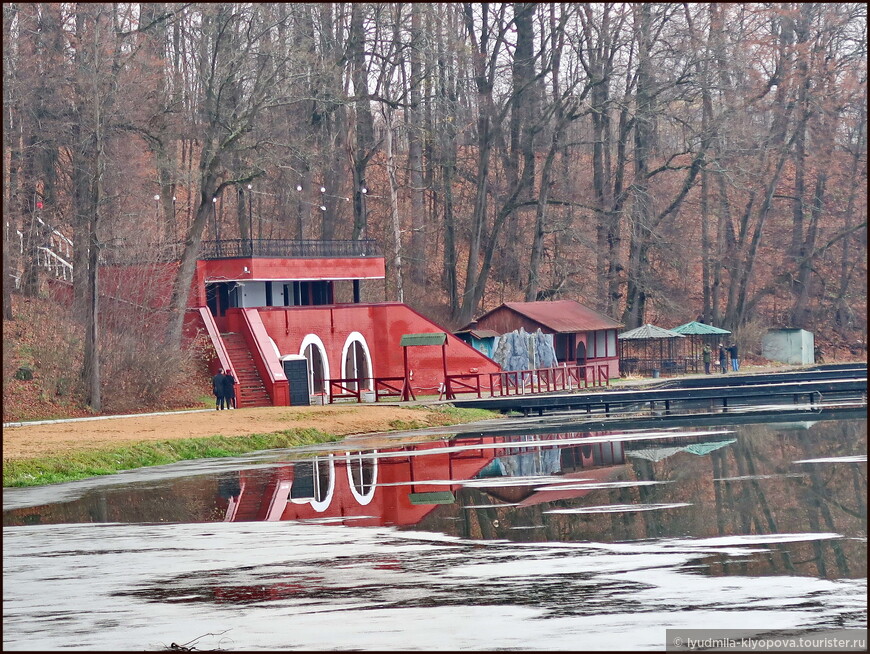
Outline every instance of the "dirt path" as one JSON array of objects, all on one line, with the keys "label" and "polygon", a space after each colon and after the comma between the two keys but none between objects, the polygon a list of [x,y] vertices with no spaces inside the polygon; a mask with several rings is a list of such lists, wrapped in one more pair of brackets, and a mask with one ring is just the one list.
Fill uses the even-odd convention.
[{"label": "dirt path", "polygon": [[362,434],[416,426],[433,426],[445,423],[444,415],[430,410],[384,405],[319,406],[317,407],[273,407],[102,419],[4,428],[2,440],[2,460],[59,455],[75,450],[95,449],[146,441],[204,437],[216,435],[237,436],[299,428],[313,428],[336,435]]}]

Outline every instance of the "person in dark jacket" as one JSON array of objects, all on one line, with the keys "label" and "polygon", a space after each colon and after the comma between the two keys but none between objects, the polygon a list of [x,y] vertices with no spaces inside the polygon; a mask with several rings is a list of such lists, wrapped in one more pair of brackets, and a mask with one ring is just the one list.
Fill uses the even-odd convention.
[{"label": "person in dark jacket", "polygon": [[705,374],[710,374],[711,360],[712,351],[709,345],[705,344],[702,351],[702,356],[705,370]]},{"label": "person in dark jacket", "polygon": [[216,375],[213,376],[213,393],[216,398],[216,410],[220,410],[224,408],[225,397],[224,392],[224,371],[221,367]]},{"label": "person in dark jacket", "polygon": [[233,376],[231,370],[227,369],[223,377],[223,393],[227,409],[236,409],[236,399],[234,387],[236,381]]},{"label": "person in dark jacket", "polygon": [[719,348],[718,352],[719,358],[719,362],[722,374],[727,374],[727,354],[726,349],[723,344],[719,344]]},{"label": "person in dark jacket", "polygon": [[730,354],[731,362],[733,371],[739,371],[738,346],[736,343],[732,343],[728,349]]}]

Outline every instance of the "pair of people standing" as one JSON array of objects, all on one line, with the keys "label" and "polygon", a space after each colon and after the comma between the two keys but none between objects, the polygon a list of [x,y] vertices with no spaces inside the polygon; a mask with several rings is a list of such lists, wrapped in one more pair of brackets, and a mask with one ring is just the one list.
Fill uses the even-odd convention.
[{"label": "pair of people standing", "polygon": [[213,377],[213,393],[216,398],[216,410],[229,409],[236,409],[236,400],[234,387],[235,383],[235,379],[232,374],[231,370],[219,369],[218,373]]},{"label": "pair of people standing", "polygon": [[726,348],[723,344],[719,344],[719,349],[718,353],[720,369],[723,374],[727,373],[728,367],[728,359],[730,354],[731,367],[734,372],[739,371],[738,347],[736,343],[732,343]]}]

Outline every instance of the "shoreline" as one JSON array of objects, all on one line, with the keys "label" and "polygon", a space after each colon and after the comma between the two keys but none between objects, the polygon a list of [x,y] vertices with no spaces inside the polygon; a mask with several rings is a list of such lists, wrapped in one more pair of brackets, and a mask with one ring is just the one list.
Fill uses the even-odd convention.
[{"label": "shoreline", "polygon": [[410,406],[355,405],[250,408],[218,412],[212,409],[129,416],[105,416],[103,420],[48,421],[3,429],[3,487],[42,485],[82,479],[126,470],[200,458],[219,458],[262,450],[335,441],[350,436],[440,427],[479,421],[493,417],[492,412],[475,409],[458,409],[448,405]]}]

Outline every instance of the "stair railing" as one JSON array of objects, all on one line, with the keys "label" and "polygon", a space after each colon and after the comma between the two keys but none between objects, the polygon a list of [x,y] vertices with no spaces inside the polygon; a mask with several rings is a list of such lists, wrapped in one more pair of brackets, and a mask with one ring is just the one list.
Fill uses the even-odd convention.
[{"label": "stair railing", "polygon": [[37,264],[47,268],[52,275],[56,278],[72,281],[73,277],[73,265],[48,248],[41,246],[37,248]]},{"label": "stair railing", "polygon": [[[207,333],[214,347],[219,365],[221,369],[230,371],[236,381],[234,388],[237,400],[240,401],[240,386],[237,374],[234,369],[222,338],[210,310],[206,307],[199,307],[198,311],[203,321]],[[213,366],[211,372],[215,372]]]},{"label": "stair railing", "polygon": [[241,308],[241,314],[244,326],[243,336],[250,351],[255,364],[272,402],[273,406],[286,406],[289,402],[289,383],[277,354],[272,348],[268,347],[270,339],[257,309],[253,308]]}]

